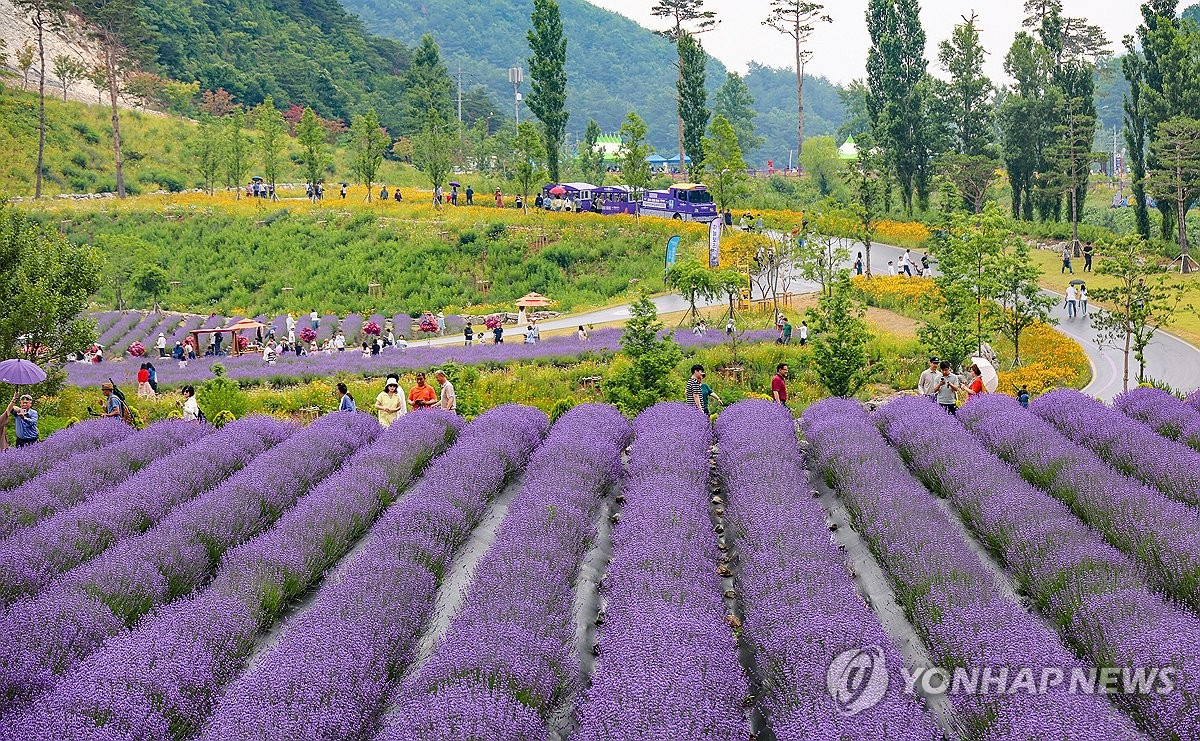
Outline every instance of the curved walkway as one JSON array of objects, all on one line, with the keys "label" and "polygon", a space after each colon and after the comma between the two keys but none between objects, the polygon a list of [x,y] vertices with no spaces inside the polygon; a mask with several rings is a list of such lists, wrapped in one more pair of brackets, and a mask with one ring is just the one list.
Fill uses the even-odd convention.
[{"label": "curved walkway", "polygon": [[[1082,392],[1109,402],[1123,390],[1122,354],[1116,349],[1098,345],[1098,334],[1088,318],[1067,318],[1062,294],[1045,291],[1059,300],[1051,312],[1059,330],[1080,344],[1092,365],[1092,379]],[[1174,335],[1159,331],[1146,351],[1148,373],[1153,377],[1169,384],[1176,390],[1189,392],[1200,387],[1200,349]],[[627,320],[630,316],[630,305],[624,304],[600,310],[538,322],[543,330],[569,329],[577,326]],[[898,264],[904,248],[883,244],[873,244],[871,259],[874,274],[886,275],[889,259]],[[671,294],[654,298],[653,302],[660,313],[684,311],[689,306],[681,295]],[[791,289],[797,292],[816,291],[818,285],[798,280],[792,282]],[[507,339],[520,341],[525,329],[507,325],[504,332]],[[454,344],[462,341],[461,336],[430,339],[427,344]],[[1136,361],[1131,357],[1130,385],[1136,385]],[[716,305],[724,302],[714,301],[705,305]]]}]

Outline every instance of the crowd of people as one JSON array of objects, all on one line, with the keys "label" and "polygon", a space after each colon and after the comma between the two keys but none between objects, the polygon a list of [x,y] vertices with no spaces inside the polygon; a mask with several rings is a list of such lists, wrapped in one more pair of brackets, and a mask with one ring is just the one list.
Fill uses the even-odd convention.
[{"label": "crowd of people", "polygon": [[[373,409],[380,424],[386,428],[406,413],[423,409],[438,408],[452,412],[457,412],[457,398],[455,388],[444,370],[438,369],[433,373],[439,388],[435,390],[427,381],[425,372],[418,372],[415,376],[415,383],[406,395],[401,388],[398,376],[390,375],[386,378],[383,389],[375,398]],[[335,392],[338,399],[338,412],[358,412],[357,404],[345,383],[338,383]]]}]

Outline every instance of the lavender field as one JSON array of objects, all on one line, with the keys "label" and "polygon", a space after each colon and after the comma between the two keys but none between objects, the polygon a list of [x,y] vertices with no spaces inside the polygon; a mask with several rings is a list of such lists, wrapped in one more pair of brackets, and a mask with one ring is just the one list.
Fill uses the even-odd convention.
[{"label": "lavender field", "polygon": [[[449,412],[412,412],[384,430],[367,414],[330,414],[306,426],[254,416],[221,427],[167,420],[136,433],[102,419],[78,423],[33,446],[0,455],[0,739],[308,739],[601,741],[610,739],[835,740],[1200,739],[1200,457],[1193,446],[1198,407],[1162,392],[1138,388],[1108,407],[1070,390],[1049,393],[1025,409],[999,394],[972,400],[954,417],[924,399],[905,397],[868,414],[857,402],[831,398],[810,406],[799,421],[767,400],[741,401],[711,420],[680,402],[662,402],[629,421],[609,405],[581,404],[552,422],[537,409],[505,404],[466,422]],[[939,688],[925,680],[940,669],[954,679]]]}]

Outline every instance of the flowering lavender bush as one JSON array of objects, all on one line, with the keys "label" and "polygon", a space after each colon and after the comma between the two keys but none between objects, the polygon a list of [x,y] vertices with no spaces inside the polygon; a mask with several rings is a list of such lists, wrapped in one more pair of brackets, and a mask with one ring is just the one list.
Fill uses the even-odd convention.
[{"label": "flowering lavender bush", "polygon": [[462,424],[456,415],[437,411],[406,416],[370,445],[347,460],[338,473],[313,488],[267,532],[226,553],[210,590],[171,606],[139,624],[135,630],[112,639],[67,676],[16,731],[14,739],[25,733],[71,739],[83,720],[91,720],[106,733],[165,740],[185,736],[198,729],[211,710],[221,687],[233,677],[253,648],[256,633],[273,622],[285,605],[313,582],[343,554],[431,456],[445,447]]},{"label": "flowering lavender bush", "polygon": [[726,624],[718,565],[717,541],[708,516],[708,452],[713,439],[707,419],[693,407],[678,403],[661,403],[641,413],[635,421],[635,441],[622,491],[627,499],[613,537],[613,554],[605,580],[605,619],[594,680],[579,708],[580,728],[573,738],[579,741],[610,739],[731,739],[748,737],[749,727],[741,706],[749,688],[731,628]]},{"label": "flowering lavender bush", "polygon": [[1132,389],[1117,396],[1113,401],[1113,407],[1127,416],[1142,421],[1164,436],[1180,442],[1200,451],[1200,410],[1189,405],[1168,392],[1152,387],[1141,387]]},{"label": "flowering lavender bush", "polygon": [[[1200,697],[1200,622],[1193,613],[1161,598],[1144,585],[1139,569],[1078,519],[1064,505],[1024,481],[1017,472],[991,454],[952,417],[925,399],[908,397],[887,404],[876,414],[884,433],[925,481],[954,504],[972,531],[1001,558],[1037,608],[1054,621],[1074,649],[1100,667],[1174,667],[1174,686],[1172,692],[1122,695],[1122,701],[1152,738],[1200,738],[1200,717],[1194,709]],[[1097,736],[1052,734],[1044,731],[1023,736],[1088,738]],[[1078,708],[1078,718],[1100,717],[1090,709]],[[1115,733],[1115,737],[1131,737],[1129,733]]]},{"label": "flowering lavender bush", "polygon": [[335,414],[322,418],[298,432],[217,487],[179,507],[146,533],[121,541],[92,560],[63,575],[34,598],[17,601],[0,619],[0,702],[34,695],[53,685],[56,677],[96,649],[102,642],[153,609],[204,585],[225,551],[268,527],[300,497],[336,469],[349,454],[374,438],[381,430],[376,422],[366,414]]},{"label": "flowering lavender bush", "polygon": [[[226,369],[226,377],[242,382],[263,381],[270,379],[293,379],[297,382],[328,377],[344,372],[374,376],[420,369],[425,370],[451,362],[463,365],[497,366],[522,360],[567,361],[607,356],[620,350],[621,328],[612,328],[593,331],[590,342],[582,343],[572,335],[548,337],[535,344],[513,342],[464,347],[461,340],[454,344],[409,347],[403,351],[387,348],[381,355],[363,358],[359,352],[317,353],[302,357],[283,353],[273,366],[266,366],[258,355],[237,357],[202,358],[189,362],[185,368],[161,367],[158,371],[158,383],[164,387],[199,383],[212,377],[211,364],[219,361]],[[133,383],[136,378],[137,364],[73,364],[67,366],[68,382],[77,386],[96,386],[111,377],[119,383]],[[701,336],[685,330],[675,332],[676,341],[684,348],[709,347],[726,341],[724,334],[709,332]],[[773,342],[777,334],[769,330],[744,333],[743,341]]]},{"label": "flowering lavender bush", "polygon": [[[791,415],[783,406],[765,401],[743,401],[725,410],[717,420],[718,471],[726,493],[727,534],[736,552],[737,582],[744,607],[743,631],[753,646],[765,695],[758,702],[776,738],[785,741],[808,739],[815,727],[842,738],[935,739],[940,735],[930,716],[903,690],[902,657],[870,608],[860,598],[837,547],[828,538],[823,507],[802,491],[806,477]],[[826,689],[826,669],[841,652],[872,645],[882,647],[890,678],[887,693],[879,704],[850,717],[841,712]]]},{"label": "flowering lavender bush", "polygon": [[58,462],[83,452],[95,453],[102,446],[123,440],[136,432],[134,428],[120,420],[113,418],[96,418],[77,423],[57,432],[37,443],[19,448],[11,448],[0,454],[0,490],[11,489],[40,474],[48,471]]},{"label": "flowering lavender bush", "polygon": [[1197,410],[1200,410],[1200,389],[1197,389],[1189,394],[1185,402]]},{"label": "flowering lavender bush", "polygon": [[521,493],[512,501],[493,544],[474,569],[471,588],[434,654],[404,686],[384,738],[422,740],[546,738],[546,718],[560,703],[580,690],[580,669],[575,638],[572,583],[595,534],[594,521],[601,497],[621,473],[621,455],[631,435],[630,425],[613,407],[583,404],[562,415],[525,470]]},{"label": "flowering lavender bush", "polygon": [[[1041,621],[1030,615],[1013,597],[998,588],[994,575],[980,560],[930,493],[906,470],[902,461],[872,426],[861,406],[852,400],[828,399],[804,411],[803,427],[817,465],[831,479],[851,513],[857,531],[866,539],[877,559],[888,572],[911,622],[920,631],[936,665],[962,668],[1005,667],[1014,675],[1026,666],[1038,677],[1045,668],[1071,669],[1084,666]],[[1041,696],[1022,693],[988,697],[960,693],[950,697],[957,713],[983,738],[1010,739],[1047,738],[1096,739],[1133,737],[1134,726],[1102,698],[1072,695],[1061,686]],[[916,401],[945,416],[945,411],[921,398]]]},{"label": "flowering lavender bush", "polygon": [[365,737],[373,728],[393,678],[408,664],[421,629],[432,610],[437,587],[450,560],[485,513],[489,501],[502,489],[511,473],[521,467],[546,433],[548,421],[541,411],[506,404],[482,414],[461,432],[452,448],[431,463],[421,481],[378,520],[359,552],[339,569],[336,577],[326,582],[312,604],[246,674],[231,685],[201,737],[214,740],[296,738],[348,739]]},{"label": "flowering lavender bush", "polygon": [[1070,439],[1091,449],[1120,470],[1158,488],[1170,497],[1195,505],[1200,504],[1200,453],[1182,444],[1162,437],[1147,425],[1129,418],[1094,399],[1074,390],[1058,389],[1039,398],[1029,407],[1034,413],[1053,424]]},{"label": "flowering lavender bush", "polygon": [[1022,408],[1012,397],[989,394],[972,401],[959,412],[959,419],[993,452],[1019,468],[1025,478],[1065,503],[1082,519],[1103,534],[1109,543],[1144,565],[1147,576],[1167,594],[1200,609],[1200,514],[1193,507],[1165,497],[1159,490],[1117,472],[1089,450],[1067,439],[1053,425]]},{"label": "flowering lavender bush", "polygon": [[252,417],[226,426],[221,430],[160,458],[120,484],[93,496],[83,503],[42,521],[32,528],[19,530],[0,544],[0,601],[6,604],[18,597],[35,593],[57,575],[95,556],[117,541],[143,531],[159,521],[174,507],[215,486],[291,434],[295,427],[267,417]]},{"label": "flowering lavender bush", "polygon": [[0,494],[0,536],[8,536],[20,527],[27,526],[122,482],[153,461],[211,432],[212,428],[178,420],[168,420],[129,435],[123,439],[94,451],[84,451],[59,462],[43,474]]}]

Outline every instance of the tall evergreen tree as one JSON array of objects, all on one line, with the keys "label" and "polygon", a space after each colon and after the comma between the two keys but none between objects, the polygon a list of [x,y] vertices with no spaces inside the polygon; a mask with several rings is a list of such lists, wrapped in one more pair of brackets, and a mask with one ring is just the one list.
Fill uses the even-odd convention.
[{"label": "tall evergreen tree", "polygon": [[684,151],[691,162],[688,168],[690,176],[695,178],[702,170],[704,154],[701,143],[708,123],[709,115],[705,90],[707,57],[698,39],[685,31],[679,38],[678,44],[681,73],[678,80],[679,115],[683,123]]},{"label": "tall evergreen tree", "polygon": [[566,43],[559,7],[555,0],[534,0],[534,8],[531,17],[532,28],[526,36],[533,56],[528,61],[532,90],[525,102],[541,123],[549,177],[552,182],[558,182],[560,174],[559,158],[569,116],[566,106]]},{"label": "tall evergreen tree", "polygon": [[1141,92],[1144,75],[1144,66],[1139,50],[1134,47],[1134,38],[1128,35],[1124,41],[1127,52],[1121,57],[1122,72],[1130,88],[1124,95],[1122,103],[1123,119],[1123,136],[1126,146],[1127,162],[1132,178],[1131,190],[1134,201],[1135,221],[1138,234],[1144,240],[1150,240],[1150,227],[1145,187],[1146,168],[1145,163],[1146,140],[1146,122],[1142,111]]},{"label": "tall evergreen tree", "polygon": [[833,19],[824,12],[824,4],[816,2],[808,2],[804,0],[772,0],[770,14],[763,24],[791,38],[794,44],[798,107],[797,112],[797,162],[803,149],[804,135],[804,102],[803,91],[806,63],[812,58],[812,51],[806,47],[818,23],[830,23]]},{"label": "tall evergreen tree", "polygon": [[45,41],[45,34],[59,29],[62,25],[66,6],[65,0],[12,0],[12,4],[17,10],[25,13],[37,33],[37,50],[39,69],[39,138],[35,177],[35,198],[41,198],[43,176],[46,126],[45,111],[46,54]]},{"label": "tall evergreen tree", "polygon": [[930,165],[925,77],[927,64],[924,55],[926,36],[920,20],[918,0],[868,0],[867,25],[872,43],[867,60],[868,108],[875,138],[883,148],[899,185],[904,209],[911,214],[915,205],[926,206],[928,201]]},{"label": "tall evergreen tree", "polygon": [[763,145],[764,138],[756,134],[754,120],[757,114],[753,108],[755,101],[743,77],[735,72],[727,72],[725,80],[714,94],[713,114],[724,116],[733,128],[737,136],[739,147],[744,155],[754,151]]},{"label": "tall evergreen tree", "polygon": [[[679,86],[683,71],[682,51],[677,44],[685,32],[695,36],[713,29],[718,22],[714,11],[703,10],[704,0],[659,0],[651,9],[651,14],[668,21],[670,25],[657,33],[676,44],[680,56],[677,67],[677,86]],[[680,165],[681,169],[685,154],[684,125],[682,114],[678,118],[678,148]]]},{"label": "tall evergreen tree", "polygon": [[452,101],[452,81],[440,54],[440,49],[430,34],[424,34],[414,52],[405,82],[405,134],[413,135],[426,130],[433,118],[443,123],[453,118]]},{"label": "tall evergreen tree", "polygon": [[1192,273],[1195,261],[1189,254],[1186,220],[1186,207],[1200,195],[1200,120],[1179,116],[1159,124],[1151,150],[1158,166],[1148,174],[1148,183],[1156,198],[1171,200],[1176,206],[1177,241],[1180,249],[1181,272]]}]

